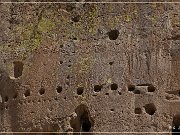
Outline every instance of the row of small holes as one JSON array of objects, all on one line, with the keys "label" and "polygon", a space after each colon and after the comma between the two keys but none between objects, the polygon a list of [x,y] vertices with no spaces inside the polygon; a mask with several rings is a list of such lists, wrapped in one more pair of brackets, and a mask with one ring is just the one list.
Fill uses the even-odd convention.
[{"label": "row of small holes", "polygon": [[[100,92],[102,88],[102,85],[95,85],[94,88],[95,93],[96,92]],[[79,87],[78,89],[77,87],[77,93],[78,95],[82,95],[84,91],[84,88],[83,87]],[[111,85],[111,90],[117,90],[118,89],[118,85],[114,83],[112,84]],[[61,86],[57,86],[56,91],[58,92],[56,93],[61,93],[62,91],[62,87]],[[42,88],[39,90],[39,94],[41,95],[45,94],[45,90],[46,89]],[[26,97],[30,96],[30,90],[26,90],[24,94],[25,98]],[[5,96],[5,102],[9,101],[8,100],[8,96]],[[69,77],[70,76],[66,77],[69,78]],[[16,96],[17,98],[17,95]]]},{"label": "row of small holes", "polygon": [[[94,88],[95,93],[96,92],[100,92],[102,89],[102,85],[95,85]],[[82,87],[78,87],[77,89],[77,93],[78,95],[82,95],[84,91],[84,88]],[[112,84],[111,85],[111,90],[117,90],[118,89],[118,85],[114,83]]]},{"label": "row of small holes", "polygon": [[[57,86],[56,91],[58,92],[56,93],[61,93],[62,91],[62,87],[61,86]],[[45,94],[45,89],[43,88],[42,87],[39,91],[40,96],[41,95]],[[30,91],[28,90],[26,90],[25,95],[24,93],[25,97],[30,96]]]},{"label": "row of small holes", "polygon": [[[128,91],[132,91],[136,94],[140,94],[140,91],[135,89],[135,85],[129,85],[128,87]],[[149,85],[147,88],[148,92],[153,92],[157,89],[152,85]]]},{"label": "row of small holes", "polygon": [[[40,96],[41,95],[45,94],[45,89],[43,88],[42,87],[39,91]],[[30,90],[26,90],[24,94],[25,98],[26,97],[30,96]],[[63,87],[59,86],[56,88],[57,92],[57,93],[61,93],[62,89],[62,88]],[[9,98],[8,96],[5,96],[4,101],[7,102],[8,102]],[[16,92],[15,95],[13,97],[14,99],[17,98],[17,97],[18,96]]]},{"label": "row of small holes", "polygon": [[[41,95],[45,94],[45,89],[43,88],[42,87],[39,91],[40,96]],[[26,97],[30,96],[30,90],[26,90],[24,94],[25,98]]]},{"label": "row of small holes", "polygon": [[[96,92],[100,92],[102,88],[102,85],[95,85],[94,88],[95,93]],[[111,84],[110,88],[111,86],[111,90],[117,90],[118,89],[118,85],[116,83],[112,83],[114,84]]]},{"label": "row of small holes", "polygon": [[[95,93],[96,92],[100,92],[102,88],[102,85],[95,85],[94,88]],[[82,95],[84,91],[84,88],[83,87],[79,87],[78,89],[77,87],[77,93],[78,95]],[[112,84],[111,85],[111,90],[117,90],[118,89],[118,85],[114,83]],[[61,86],[57,86],[56,91],[58,92],[56,93],[61,93],[62,91],[62,87]],[[39,94],[41,95],[45,94],[45,90],[46,89],[42,88],[39,90]],[[26,97],[30,96],[30,90],[26,90],[24,94],[25,98]],[[5,102],[9,101],[8,100],[8,96],[5,96]],[[16,94],[15,99],[17,96]],[[69,77],[70,76],[66,77],[69,78]]]},{"label": "row of small holes", "polygon": [[[152,115],[154,115],[155,111],[156,113],[156,108],[154,104],[152,103],[148,104],[147,103],[144,107],[147,114]],[[140,108],[135,108],[135,112],[134,110],[135,114],[142,114],[142,109]]]}]

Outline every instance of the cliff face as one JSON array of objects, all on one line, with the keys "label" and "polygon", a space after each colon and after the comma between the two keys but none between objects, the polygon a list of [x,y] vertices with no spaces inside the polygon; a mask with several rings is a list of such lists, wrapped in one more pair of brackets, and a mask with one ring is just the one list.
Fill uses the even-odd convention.
[{"label": "cliff face", "polygon": [[180,4],[176,3],[92,3],[61,3],[57,4],[49,3],[0,3],[0,10],[1,21],[0,30],[0,92],[1,98],[0,121],[0,131],[13,132],[17,131],[26,132],[32,131],[45,132],[65,132],[72,131],[77,132],[82,131],[89,132],[166,132],[177,131],[180,126]]}]

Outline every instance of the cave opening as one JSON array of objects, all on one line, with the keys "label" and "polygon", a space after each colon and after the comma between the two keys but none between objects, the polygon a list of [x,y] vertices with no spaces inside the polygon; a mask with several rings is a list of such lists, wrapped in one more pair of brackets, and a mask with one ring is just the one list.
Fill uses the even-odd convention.
[{"label": "cave opening", "polygon": [[73,129],[74,134],[78,133],[77,132],[81,134],[88,132],[92,132],[92,128],[94,124],[94,122],[90,116],[90,114],[87,106],[83,104],[79,105],[75,110],[76,115],[77,114],[76,118],[72,119],[70,122],[71,126]]},{"label": "cave opening", "polygon": [[24,94],[25,98],[26,97],[30,96],[30,90],[26,90]]},{"label": "cave opening", "polygon": [[23,68],[24,63],[23,65],[23,63],[19,61],[15,61],[14,63],[13,61],[14,67],[14,77],[17,78],[21,76],[22,76]]},{"label": "cave opening", "polygon": [[57,93],[61,93],[62,91],[62,86],[57,86],[56,91],[57,89]]},{"label": "cave opening", "polygon": [[116,83],[112,83],[114,84],[111,84],[111,90],[117,90],[118,89],[118,85]]},{"label": "cave opening", "polygon": [[172,135],[178,135],[176,134],[180,133],[180,114],[176,114],[173,118],[172,127]]},{"label": "cave opening", "polygon": [[135,89],[135,85],[128,85],[128,91],[134,91]]},{"label": "cave opening", "polygon": [[84,115],[83,113],[80,119],[81,124],[81,128],[80,132],[89,132],[91,128],[92,125],[89,119],[88,113],[86,112],[84,112]]},{"label": "cave opening", "polygon": [[148,92],[153,92],[157,89],[152,85],[149,85],[147,89],[148,89]]},{"label": "cave opening", "polygon": [[150,115],[154,115],[154,114],[156,111],[157,110],[155,105],[153,104],[155,103],[151,103],[147,104],[144,106],[146,113]]},{"label": "cave opening", "polygon": [[78,87],[77,89],[77,93],[78,95],[82,95],[84,90],[84,88],[82,87]]},{"label": "cave opening", "polygon": [[95,93],[96,92],[100,92],[102,88],[102,85],[95,85],[94,88]]},{"label": "cave opening", "polygon": [[117,30],[110,30],[112,31],[108,32],[109,39],[112,40],[116,40],[117,39],[119,35],[119,31]]}]

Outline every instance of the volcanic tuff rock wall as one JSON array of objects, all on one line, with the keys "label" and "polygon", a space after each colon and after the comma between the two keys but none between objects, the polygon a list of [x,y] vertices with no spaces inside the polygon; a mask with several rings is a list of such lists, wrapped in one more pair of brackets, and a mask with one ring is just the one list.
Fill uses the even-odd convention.
[{"label": "volcanic tuff rock wall", "polygon": [[23,131],[36,131],[40,132],[53,131],[69,132],[67,131],[104,132],[166,132],[177,131],[180,126],[180,4],[174,3],[128,3],[113,3],[89,3],[43,4],[1,3],[0,8],[0,95],[0,131]]}]

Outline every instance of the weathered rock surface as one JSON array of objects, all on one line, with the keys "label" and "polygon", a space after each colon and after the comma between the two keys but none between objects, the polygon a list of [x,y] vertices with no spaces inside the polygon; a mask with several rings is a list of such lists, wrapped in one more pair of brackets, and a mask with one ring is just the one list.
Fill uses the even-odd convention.
[{"label": "weathered rock surface", "polygon": [[176,3],[118,3],[61,3],[57,4],[43,3],[0,3],[0,96],[0,132],[97,132],[165,132],[180,131],[180,4]]}]

